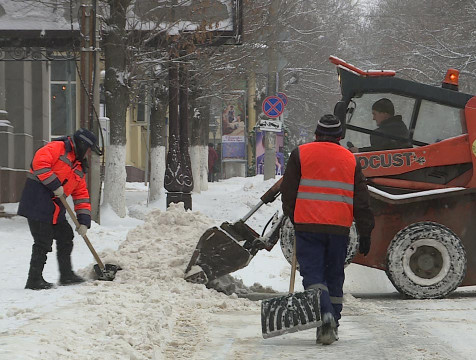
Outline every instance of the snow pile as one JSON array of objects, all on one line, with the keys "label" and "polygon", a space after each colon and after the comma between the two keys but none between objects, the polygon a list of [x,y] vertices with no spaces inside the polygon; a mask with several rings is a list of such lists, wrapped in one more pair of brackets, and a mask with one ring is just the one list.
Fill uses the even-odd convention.
[{"label": "snow pile", "polygon": [[[187,283],[183,278],[184,270],[201,235],[210,225],[210,219],[198,212],[184,211],[183,204],[172,205],[167,211],[155,210],[148,215],[144,224],[130,231],[117,251],[103,258],[104,263],[120,264],[123,268],[112,282],[92,281],[76,289],[84,295],[81,304],[73,309],[66,307],[39,320],[44,324],[40,327],[32,321],[40,340],[38,358],[99,359],[169,359],[176,358],[175,348],[180,347],[183,358],[191,357],[197,347],[205,341],[210,313],[233,310],[258,309],[259,303],[239,298],[235,295],[229,297],[200,285]],[[28,326],[19,330],[19,334],[31,332]],[[60,320],[62,332],[53,331]]]}]

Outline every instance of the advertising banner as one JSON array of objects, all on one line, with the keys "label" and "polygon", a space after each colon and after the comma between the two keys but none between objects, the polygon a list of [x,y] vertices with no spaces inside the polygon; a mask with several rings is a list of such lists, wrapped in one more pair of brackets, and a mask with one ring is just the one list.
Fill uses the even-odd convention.
[{"label": "advertising banner", "polygon": [[243,101],[239,99],[224,103],[222,114],[222,160],[238,160],[242,161],[246,159],[246,146],[245,131],[246,127]]},{"label": "advertising banner", "polygon": [[[265,146],[265,131],[256,132],[256,174],[264,174],[264,168]],[[276,134],[276,142],[275,146],[276,156],[275,166],[276,170],[276,175],[284,175],[284,149],[283,151],[284,143],[284,134],[282,131]]]}]

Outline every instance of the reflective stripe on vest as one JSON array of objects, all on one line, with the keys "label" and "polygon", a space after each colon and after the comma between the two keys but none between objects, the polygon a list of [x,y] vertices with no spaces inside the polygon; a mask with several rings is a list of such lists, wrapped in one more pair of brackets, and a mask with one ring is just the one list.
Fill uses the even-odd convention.
[{"label": "reflective stripe on vest", "polygon": [[315,142],[299,146],[301,169],[301,179],[298,190],[294,216],[295,222],[301,224],[320,224],[350,227],[353,219],[353,208],[354,180],[356,161],[354,155],[340,145],[327,142]]}]

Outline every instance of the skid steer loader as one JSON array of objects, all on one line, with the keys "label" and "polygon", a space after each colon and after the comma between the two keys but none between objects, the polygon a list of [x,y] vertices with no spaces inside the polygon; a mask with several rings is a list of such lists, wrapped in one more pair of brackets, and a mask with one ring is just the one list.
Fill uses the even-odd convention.
[{"label": "skid steer loader", "polygon": [[[449,69],[442,86],[433,86],[397,77],[393,70],[362,70],[332,55],[329,60],[336,65],[342,97],[335,107],[334,114],[340,118],[344,126],[343,146],[368,149],[355,155],[367,177],[376,224],[371,236],[372,246],[368,256],[355,255],[359,243],[355,228],[351,230],[347,261],[385,271],[396,289],[406,296],[424,299],[445,297],[459,286],[476,285],[476,174],[473,170],[476,165],[476,97],[458,91],[458,71]],[[261,238],[251,229],[239,232],[227,231],[227,223],[209,233],[203,235],[187,268],[186,279],[203,283],[246,266],[257,251],[263,248],[270,250],[279,239],[284,256],[291,262],[293,230],[288,220],[282,217],[276,219],[268,236]],[[390,100],[408,129],[408,138],[402,139],[396,134],[375,132],[376,125],[372,118],[372,104],[383,98]],[[392,143],[407,144],[403,147],[389,146],[388,150],[372,150],[370,135],[386,138]],[[277,183],[271,192],[273,196],[264,200],[273,201],[279,194],[279,187]],[[243,227],[241,220],[231,228]],[[231,243],[233,250],[226,253],[223,249],[229,248]]]}]

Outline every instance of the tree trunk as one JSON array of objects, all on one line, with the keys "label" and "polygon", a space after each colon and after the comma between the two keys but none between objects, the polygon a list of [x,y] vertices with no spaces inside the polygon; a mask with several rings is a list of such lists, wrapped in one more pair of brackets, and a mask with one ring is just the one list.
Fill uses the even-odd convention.
[{"label": "tree trunk", "polygon": [[150,201],[155,201],[159,199],[164,185],[165,166],[166,136],[166,126],[167,92],[162,88],[162,84],[160,84],[153,94],[154,100],[153,98],[154,105],[151,111],[150,129],[151,133],[151,152],[150,189]]},{"label": "tree trunk", "polygon": [[126,112],[129,102],[129,94],[126,82],[127,76],[127,61],[126,50],[127,44],[125,27],[126,23],[126,10],[131,0],[109,0],[110,16],[108,20],[109,25],[104,44],[105,54],[105,66],[106,70],[105,81],[106,105],[107,115],[110,119],[110,145],[106,150],[106,168],[104,190],[104,205],[109,204],[117,215],[121,217],[126,216],[125,195],[126,172],[125,168],[126,150]]},{"label": "tree trunk", "polygon": [[[200,162],[200,168],[201,190],[208,190],[208,171],[212,171],[212,169],[208,169],[208,152],[209,134],[210,112],[210,102],[209,98],[206,98],[201,101],[202,104],[200,113],[201,115],[199,121],[199,127],[198,134],[199,132],[200,155],[201,153]],[[215,161],[221,161],[221,157],[219,154],[219,159]]]},{"label": "tree trunk", "polygon": [[191,87],[190,102],[190,106],[193,113],[191,117],[191,133],[190,138],[191,142],[190,153],[192,173],[194,182],[193,192],[200,193],[202,189],[202,184],[203,180],[201,177],[201,169],[202,147],[200,141],[199,127],[200,125],[200,119],[202,116],[201,112],[197,109],[197,89],[193,84]]}]

